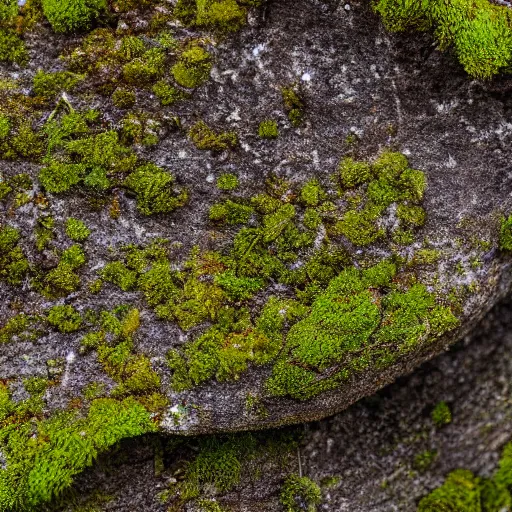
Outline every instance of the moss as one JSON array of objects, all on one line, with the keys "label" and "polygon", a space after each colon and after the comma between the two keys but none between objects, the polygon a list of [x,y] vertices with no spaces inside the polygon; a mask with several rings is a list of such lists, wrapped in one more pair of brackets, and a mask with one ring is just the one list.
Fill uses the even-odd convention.
[{"label": "moss", "polygon": [[426,450],[421,452],[416,455],[413,462],[413,466],[417,471],[421,472],[425,472],[431,467],[435,460],[437,456],[437,450]]},{"label": "moss", "polygon": [[500,224],[499,243],[499,249],[507,251],[512,251],[512,214],[507,218],[503,217]]},{"label": "moss", "polygon": [[148,85],[162,77],[164,73],[164,66],[166,58],[165,52],[160,48],[152,48],[148,50],[139,58],[134,59],[123,66],[123,79],[129,84],[135,86]]},{"label": "moss", "polygon": [[0,6],[0,21],[4,22],[8,22],[13,20],[18,13],[19,8],[18,5],[17,0],[5,0]]},{"label": "moss", "polygon": [[44,151],[42,136],[33,129],[30,121],[26,120],[21,122],[10,140],[10,144],[15,154],[22,158],[37,160],[43,155]]},{"label": "moss", "polygon": [[8,284],[15,285],[20,285],[30,270],[30,265],[21,248],[18,244],[20,240],[21,236],[20,232],[16,229],[10,226],[6,226],[0,229],[0,279],[5,280]]},{"label": "moss", "polygon": [[355,245],[360,246],[365,246],[369,245],[385,235],[384,229],[378,227],[376,223],[378,216],[374,210],[370,209],[366,209],[361,211],[352,210],[347,212],[343,217],[336,225],[337,233],[342,234]]},{"label": "moss", "polygon": [[130,35],[122,38],[118,52],[119,57],[124,61],[128,62],[136,58],[140,58],[145,54],[146,50],[146,45],[143,39],[139,37]]},{"label": "moss", "polygon": [[183,87],[190,88],[195,88],[208,80],[212,65],[210,56],[208,52],[199,46],[193,46],[182,53],[177,63],[172,67],[171,72],[177,83]]},{"label": "moss", "polygon": [[279,134],[277,122],[274,120],[264,120],[259,123],[258,133],[259,137],[266,139],[273,139],[277,138]]},{"label": "moss", "polygon": [[226,173],[219,176],[216,183],[217,187],[221,190],[229,191],[237,188],[239,183],[238,178],[235,174]]},{"label": "moss", "polygon": [[264,280],[256,278],[238,277],[232,272],[224,272],[226,273],[219,274],[215,276],[215,284],[219,285],[227,294],[229,298],[235,301],[240,301],[249,299],[258,291],[263,288],[265,283]]},{"label": "moss", "polygon": [[67,164],[56,161],[52,161],[49,165],[41,170],[39,174],[39,180],[46,191],[53,193],[60,193],[68,191],[73,186],[79,183],[86,169],[80,164]]},{"label": "moss", "polygon": [[280,502],[287,512],[300,512],[304,510],[311,512],[315,512],[318,506],[321,502],[321,489],[316,483],[307,477],[301,477],[292,473],[285,481],[281,489],[280,498]]},{"label": "moss", "polygon": [[313,178],[306,183],[300,190],[300,199],[306,206],[313,207],[318,206],[320,202],[326,199],[326,193],[322,188],[318,180]]},{"label": "moss", "polygon": [[245,8],[241,6],[234,0],[196,0],[197,9],[194,24],[201,27],[207,27],[223,33],[234,32],[238,31],[241,27],[245,25],[246,19],[246,12]]},{"label": "moss", "polygon": [[225,201],[220,203],[216,203],[211,206],[209,212],[209,219],[213,221],[219,221],[234,225],[237,224],[244,224],[248,222],[254,211],[252,207],[237,203],[228,199]]},{"label": "moss", "polygon": [[188,194],[186,190],[177,188],[174,182],[174,178],[172,174],[153,164],[147,164],[140,167],[134,172],[128,176],[124,183],[127,188],[135,193],[137,197],[137,207],[140,212],[146,215],[161,213],[168,213],[185,204],[188,198]]},{"label": "moss", "polygon": [[218,133],[213,130],[203,121],[199,121],[190,128],[188,135],[196,147],[201,150],[224,151],[235,147],[239,141],[235,132],[222,132]]},{"label": "moss", "polygon": [[60,92],[72,90],[84,77],[67,71],[53,72],[46,72],[40,69],[39,69],[33,80],[33,91],[35,95],[51,99],[55,97]]},{"label": "moss", "polygon": [[451,411],[448,405],[443,400],[435,406],[431,413],[432,420],[437,427],[441,427],[448,424],[452,422],[452,416]]},{"label": "moss", "polygon": [[123,143],[128,144],[141,144],[147,146],[155,146],[159,141],[157,131],[159,127],[159,123],[147,114],[142,112],[131,112],[122,119],[121,124],[122,124],[121,135]]},{"label": "moss", "polygon": [[421,206],[399,204],[397,208],[397,217],[401,220],[404,225],[409,226],[416,226],[418,227],[424,225],[426,218],[426,212]]},{"label": "moss", "polygon": [[114,92],[112,95],[112,102],[117,108],[126,109],[132,108],[135,104],[136,100],[136,95],[134,91],[130,89],[119,87]]},{"label": "moss", "polygon": [[506,6],[498,6],[484,0],[472,1],[467,0],[451,1],[439,5],[429,0],[420,3],[408,2],[400,2],[396,0],[380,0],[374,4],[374,8],[383,18],[384,23],[390,31],[404,31],[410,28],[433,31],[441,49],[445,50],[452,45],[459,60],[467,72],[474,77],[487,78],[507,69],[512,64],[512,33],[509,13]]},{"label": "moss", "polygon": [[102,14],[106,13],[108,9],[108,5],[106,0],[41,0],[43,10],[44,14],[52,26],[53,30],[59,33],[66,32],[70,32],[89,29],[94,21]]},{"label": "moss", "polygon": [[11,121],[9,117],[3,114],[0,114],[0,139],[4,139],[7,138],[11,129]]},{"label": "moss", "polygon": [[40,329],[38,327],[39,317],[35,316],[27,315],[23,313],[20,313],[6,320],[4,324],[0,328],[0,344],[7,343],[14,341],[31,341],[36,339],[40,333]]},{"label": "moss", "polygon": [[21,65],[25,65],[29,61],[29,56],[25,44],[14,30],[7,28],[0,28],[0,61]]},{"label": "moss", "polygon": [[180,90],[163,80],[161,80],[154,85],[152,89],[153,92],[157,97],[160,101],[161,105],[166,106],[171,105],[178,101],[186,98],[187,96]]},{"label": "moss", "polygon": [[281,90],[284,105],[287,112],[289,119],[293,127],[298,127],[302,124],[303,120],[304,112],[304,104],[299,94],[294,86],[287,87],[283,87]]},{"label": "moss", "polygon": [[124,438],[154,431],[155,427],[146,409],[130,397],[120,401],[109,398],[97,399],[92,402],[87,412],[61,411],[50,418],[35,417],[24,412],[30,404],[30,399],[16,404],[10,401],[9,393],[6,387],[2,385],[0,402],[5,404],[0,414],[0,441],[6,464],[0,471],[0,509],[5,510],[40,510],[51,500],[61,495],[72,483],[74,478],[95,460],[97,456]]},{"label": "moss", "polygon": [[346,188],[352,188],[367,182],[371,179],[372,175],[370,165],[366,162],[355,162],[350,156],[342,159],[339,165],[339,172],[341,185]]},{"label": "moss", "polygon": [[82,319],[79,313],[70,305],[57,305],[50,308],[47,317],[49,323],[63,333],[69,333],[78,330],[82,325]]},{"label": "moss", "polygon": [[82,242],[88,239],[90,231],[85,224],[81,221],[77,219],[73,218],[68,218],[66,225],[66,233],[69,238],[74,241],[78,242]]},{"label": "moss", "polygon": [[123,263],[117,261],[115,262],[111,262],[106,264],[101,271],[101,278],[110,282],[120,287],[124,291],[129,291],[134,288],[137,282],[137,273],[127,268]]}]

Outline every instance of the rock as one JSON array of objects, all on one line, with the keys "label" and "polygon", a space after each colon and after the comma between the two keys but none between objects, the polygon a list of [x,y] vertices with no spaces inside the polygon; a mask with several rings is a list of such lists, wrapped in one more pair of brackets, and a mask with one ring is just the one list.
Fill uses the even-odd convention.
[{"label": "rock", "polygon": [[[143,39],[122,39],[107,27],[88,36],[55,36],[43,22],[25,35],[31,59],[26,68],[3,67],[6,76],[19,81],[2,84],[3,139],[0,175],[9,188],[1,202],[0,306],[2,353],[0,373],[9,418],[17,407],[29,407],[24,426],[32,416],[43,422],[64,408],[72,412],[74,429],[86,415],[85,438],[95,437],[87,430],[97,421],[110,435],[93,442],[95,455],[122,438],[158,429],[167,433],[198,434],[268,428],[322,419],[373,393],[460,340],[510,288],[510,258],[499,249],[500,219],[510,211],[511,81],[505,77],[489,82],[470,81],[453,58],[434,49],[429,35],[388,35],[366,3],[352,2],[349,11],[334,2],[274,2],[252,12],[249,25],[215,45],[203,38],[185,47],[184,41],[204,34],[178,27],[170,37],[165,13],[158,17],[149,9],[123,19],[123,28],[157,27]],[[9,402],[13,389],[28,378],[36,404]],[[114,107],[110,95],[118,89],[136,93],[135,108]],[[39,67],[48,72],[67,68],[76,74],[38,75],[40,96],[26,96]],[[70,227],[69,218],[83,221],[85,228]],[[42,250],[58,256],[40,263]]]},{"label": "rock", "polygon": [[[322,487],[322,501],[317,510],[385,512],[389,510],[416,511],[419,500],[442,483],[449,472],[463,467],[482,477],[489,477],[495,472],[504,444],[510,440],[510,393],[509,384],[512,361],[510,355],[512,340],[510,333],[511,305],[509,301],[494,308],[465,340],[431,361],[420,366],[414,374],[400,379],[395,383],[328,419],[284,431],[299,443],[299,448],[287,445],[282,453],[268,452],[268,439],[283,439],[283,429],[266,431],[254,459],[245,459],[242,463],[241,481],[228,492],[221,492],[207,485],[202,488],[198,500],[191,500],[179,510],[202,510],[196,504],[202,500],[214,500],[225,510],[253,512],[280,510],[279,497],[286,477],[299,472],[299,452],[303,474]],[[97,465],[80,476],[75,487],[80,502],[110,495],[112,501],[104,509],[128,510],[137,506],[149,512],[165,511],[169,505],[179,503],[174,474],[181,480],[179,469],[196,460],[199,440],[191,437],[181,441],[189,447],[176,448],[175,438],[161,437],[158,442],[170,444],[164,450],[165,470],[156,477],[154,470],[158,444],[154,438],[143,438],[125,442],[120,449],[101,458]],[[450,424],[436,426],[432,420],[432,411],[442,401],[448,404],[452,417]],[[426,453],[434,454],[428,466],[418,466],[419,456]],[[157,496],[171,488],[168,503],[161,504]],[[248,434],[239,433],[234,436],[241,440]],[[221,444],[229,438],[217,437]]]}]

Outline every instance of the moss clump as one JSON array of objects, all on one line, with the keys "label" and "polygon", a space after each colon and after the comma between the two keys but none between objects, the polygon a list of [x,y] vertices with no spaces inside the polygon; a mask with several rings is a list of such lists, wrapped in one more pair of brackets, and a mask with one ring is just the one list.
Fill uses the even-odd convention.
[{"label": "moss clump", "polygon": [[307,477],[300,477],[292,473],[285,481],[282,487],[280,497],[280,502],[284,507],[287,512],[302,512],[300,511],[315,512],[318,506],[321,502],[321,489],[316,483]]},{"label": "moss clump", "polygon": [[27,315],[23,313],[19,313],[13,317],[9,318],[5,322],[0,328],[0,344],[7,343],[14,341],[29,341],[36,340],[40,334],[41,330],[38,326],[40,318],[36,316]]},{"label": "moss clump", "polygon": [[166,106],[172,105],[177,101],[184,99],[186,96],[183,92],[169,84],[165,81],[161,80],[154,85],[152,89],[153,93],[155,94],[160,101],[161,105]]},{"label": "moss clump", "polygon": [[123,77],[126,82],[133,86],[147,85],[159,79],[164,74],[164,66],[166,58],[165,52],[160,48],[153,48],[147,51],[139,58],[135,58],[123,66]]},{"label": "moss clump", "polygon": [[47,419],[42,414],[42,402],[40,392],[35,396],[18,403],[11,401],[8,387],[2,383],[0,387],[0,444],[6,463],[0,470],[0,509],[5,510],[42,510],[50,500],[60,497],[65,490],[71,486],[75,477],[91,464],[101,454],[124,438],[154,432],[156,428],[147,410],[133,398],[118,400],[107,398],[93,400],[87,411],[64,410]]},{"label": "moss clump", "polygon": [[501,250],[512,251],[512,214],[508,218],[502,217],[500,225],[499,242],[499,246]]},{"label": "moss clump", "polygon": [[44,14],[52,26],[53,30],[59,33],[70,32],[89,29],[94,21],[101,15],[108,11],[108,5],[106,0],[41,0],[41,2]]},{"label": "moss clump", "polygon": [[60,193],[68,191],[73,186],[78,184],[81,180],[85,172],[85,168],[82,164],[63,163],[56,161],[52,161],[49,165],[41,170],[39,175],[39,179],[42,185],[48,192],[55,193]]},{"label": "moss clump", "polygon": [[239,183],[238,178],[235,174],[226,173],[219,176],[216,183],[217,187],[221,190],[228,191],[233,190],[237,188]]},{"label": "moss clump", "polygon": [[246,22],[246,9],[234,0],[178,0],[174,10],[174,14],[184,25],[192,27],[193,26],[204,27],[222,33],[226,33],[238,31]]},{"label": "moss clump", "polygon": [[58,305],[52,307],[49,311],[47,317],[48,322],[59,330],[59,332],[66,333],[73,332],[81,328],[82,323],[82,319],[79,313],[72,306],[66,305]]},{"label": "moss clump", "polygon": [[24,65],[28,62],[29,56],[24,43],[13,29],[0,28],[0,61],[22,65]]},{"label": "moss clump", "polygon": [[188,198],[188,193],[184,190],[180,190],[175,186],[174,179],[172,174],[153,164],[147,164],[138,168],[125,180],[124,184],[127,188],[135,193],[137,197],[137,207],[140,212],[146,215],[161,213],[168,213],[185,204]]},{"label": "moss clump", "polygon": [[281,89],[282,96],[286,112],[287,112],[289,120],[294,127],[298,127],[302,124],[304,115],[304,104],[299,94],[294,86],[288,86]]},{"label": "moss clump", "polygon": [[434,31],[439,46],[443,51],[453,46],[461,64],[470,75],[480,78],[489,78],[496,74],[509,68],[512,63],[512,24],[507,6],[499,6],[484,0],[451,0],[440,5],[430,0],[419,2],[402,2],[398,0],[380,0],[374,4],[374,8],[383,18],[385,26],[392,31],[404,31],[410,28]]},{"label": "moss clump", "polygon": [[204,121],[199,121],[190,128],[189,133],[189,137],[198,149],[203,150],[222,151],[234,148],[238,143],[238,138],[235,132],[216,132],[209,127]]},{"label": "moss clump", "polygon": [[212,66],[210,54],[200,46],[193,46],[182,53],[177,63],[172,67],[171,72],[177,83],[183,87],[194,89],[208,80]]},{"label": "moss clump", "polygon": [[244,224],[248,222],[254,211],[252,207],[237,203],[228,199],[226,201],[212,205],[209,211],[209,220],[216,221],[225,222],[232,225],[239,224]]},{"label": "moss clump", "polygon": [[300,199],[302,203],[309,207],[314,207],[319,206],[320,202],[324,201],[327,197],[319,182],[315,179],[311,179],[301,188],[300,193]]},{"label": "moss clump", "polygon": [[33,80],[33,91],[35,95],[51,99],[55,97],[60,92],[72,90],[84,77],[67,71],[53,72],[46,72],[40,69],[39,69]]},{"label": "moss clump", "polygon": [[432,411],[431,416],[432,420],[437,427],[441,427],[448,424],[452,422],[452,416],[451,411],[448,405],[443,400],[436,405]]},{"label": "moss clump", "polygon": [[20,232],[16,229],[10,226],[6,226],[0,229],[0,279],[5,280],[8,284],[15,285],[20,285],[30,270],[30,265],[23,253],[22,248],[18,245],[21,238]]},{"label": "moss clump", "polygon": [[74,241],[79,242],[86,241],[90,234],[90,231],[85,224],[81,221],[77,219],[73,218],[69,218],[66,223],[66,233],[69,238]]},{"label": "moss clump", "polygon": [[126,109],[131,108],[135,105],[136,99],[136,95],[134,91],[130,89],[122,88],[117,88],[112,95],[112,101],[115,106],[122,109]]},{"label": "moss clump", "polygon": [[258,133],[259,137],[266,139],[273,139],[277,138],[279,134],[277,122],[274,120],[264,120],[259,123]]},{"label": "moss clump", "polygon": [[365,162],[358,162],[349,157],[347,157],[342,159],[339,165],[339,170],[341,185],[346,188],[352,188],[363,184],[369,181],[372,177],[371,167],[369,163]]}]

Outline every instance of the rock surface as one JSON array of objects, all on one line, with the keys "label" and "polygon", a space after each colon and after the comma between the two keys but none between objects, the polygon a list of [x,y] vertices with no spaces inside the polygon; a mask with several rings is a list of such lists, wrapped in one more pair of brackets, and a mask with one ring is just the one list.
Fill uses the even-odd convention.
[{"label": "rock surface", "polygon": [[[292,448],[279,457],[268,452],[254,461],[244,461],[241,482],[226,494],[205,485],[201,493],[201,499],[217,500],[223,510],[253,512],[281,510],[279,496],[284,479],[291,473],[299,473],[299,453],[302,473],[318,483],[322,483],[322,501],[317,510],[363,512],[414,511],[420,498],[442,483],[447,473],[458,468],[470,469],[479,476],[489,476],[494,472],[503,446],[511,437],[511,401],[510,378],[512,371],[512,304],[508,301],[492,310],[470,336],[446,353],[421,366],[413,375],[401,379],[371,397],[328,419],[300,427],[303,436],[298,452]],[[169,504],[162,504],[157,497],[179,476],[185,461],[192,461],[196,455],[197,439],[190,438],[190,452],[179,452],[169,446],[165,452],[165,466],[155,476],[155,438],[142,438],[126,442],[116,451],[100,459],[97,465],[80,476],[75,488],[77,502],[101,503],[100,497],[112,500],[96,510],[126,510],[139,509],[149,512],[166,511]],[[432,409],[441,401],[446,401],[452,412],[452,422],[440,428],[435,427],[431,418]],[[436,451],[432,464],[419,471],[415,458],[426,451]],[[178,509],[185,511],[203,510],[193,501]],[[276,438],[280,431],[267,431],[268,438]],[[165,446],[165,437],[158,442]]]},{"label": "rock surface", "polygon": [[[510,209],[512,114],[511,80],[504,77],[491,83],[470,81],[450,55],[436,52],[428,35],[388,35],[366,2],[337,3],[304,0],[273,2],[251,15],[249,26],[212,49],[215,59],[211,80],[195,92],[193,98],[163,111],[169,116],[178,116],[186,129],[200,119],[223,130],[236,130],[241,143],[233,152],[209,153],[197,149],[179,133],[168,132],[154,148],[137,147],[138,154],[173,172],[180,186],[189,188],[189,204],[169,214],[144,217],[137,212],[134,201],[119,191],[120,219],[113,219],[106,207],[98,213],[90,211],[87,193],[49,196],[58,231],[55,247],[62,249],[69,243],[62,232],[65,218],[79,216],[92,232],[83,246],[88,260],[82,273],[88,285],[111,256],[111,246],[145,244],[156,237],[164,237],[180,247],[177,258],[181,263],[194,245],[208,249],[228,246],[235,230],[218,231],[207,221],[209,207],[223,195],[212,182],[226,170],[238,175],[245,197],[259,191],[263,180],[273,172],[295,184],[314,177],[327,182],[343,156],[350,154],[361,160],[372,160],[387,146],[406,154],[412,167],[424,171],[428,184],[423,204],[429,218],[411,246],[397,248],[394,253],[413,262],[414,252],[422,248],[439,250],[437,262],[415,266],[409,273],[454,310],[462,326],[439,338],[424,343],[382,370],[371,365],[333,389],[308,400],[269,396],[264,385],[273,370],[251,365],[233,382],[221,383],[211,380],[180,393],[170,389],[171,372],[164,361],[167,352],[198,336],[197,331],[183,332],[175,323],[158,321],[138,291],[125,293],[109,282],[94,296],[82,289],[55,303],[29,290],[0,284],[2,318],[9,318],[20,301],[29,313],[40,313],[56,303],[75,305],[82,314],[88,308],[106,308],[125,303],[141,311],[141,326],[135,337],[137,351],[147,355],[162,380],[162,389],[170,404],[162,417],[161,426],[166,431],[190,434],[263,428],[318,419],[341,410],[412,370],[466,334],[494,303],[508,291],[510,284],[509,261],[498,249],[499,218]],[[47,374],[47,361],[63,359],[63,380],[45,395],[48,409],[60,408],[79,395],[88,383],[102,381],[109,391],[115,385],[104,373],[94,354],[79,355],[82,332],[64,335],[53,330],[34,342],[16,342],[1,346],[0,378],[11,379]],[[40,65],[50,70],[55,58],[71,41],[42,32],[33,35],[30,44],[34,58],[21,76],[28,79]],[[301,127],[292,129],[283,110],[280,87],[299,82],[306,117]],[[28,234],[35,225],[38,206],[29,202],[10,217],[5,205],[2,220]],[[392,254],[388,245],[377,243],[365,250],[349,248],[356,266]],[[255,136],[260,119],[277,118],[281,135],[274,141],[264,141]],[[121,115],[106,99],[93,95],[88,105],[101,110],[107,120],[118,124]],[[1,171],[7,176],[24,171],[35,177],[40,165],[2,162]],[[266,410],[262,415],[246,407],[249,394]],[[69,96],[74,107],[85,107],[85,95]],[[147,113],[163,110],[145,96]],[[27,246],[31,261],[41,261],[42,256]],[[269,293],[268,289],[251,307],[258,309]],[[448,296],[456,290],[459,302],[452,304]],[[355,134],[355,148],[346,139]]]}]

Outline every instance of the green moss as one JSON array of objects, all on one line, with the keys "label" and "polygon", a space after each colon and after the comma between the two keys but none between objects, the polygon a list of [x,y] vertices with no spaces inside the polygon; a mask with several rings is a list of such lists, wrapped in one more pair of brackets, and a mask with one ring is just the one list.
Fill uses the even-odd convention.
[{"label": "green moss", "polygon": [[0,434],[0,443],[6,463],[0,471],[0,509],[5,510],[41,510],[51,500],[61,495],[72,483],[75,477],[94,461],[98,455],[125,438],[155,431],[155,426],[146,409],[131,397],[120,401],[109,398],[97,399],[92,402],[87,412],[69,411],[61,411],[50,418],[43,418],[39,410],[36,417],[30,411],[32,398],[23,402],[15,403],[11,401],[7,387],[3,384],[0,389]]},{"label": "green moss", "polygon": [[64,32],[70,32],[89,29],[94,21],[101,15],[107,12],[108,6],[106,0],[41,0],[43,11],[55,32],[61,33]]},{"label": "green moss", "polygon": [[420,226],[424,225],[426,218],[426,213],[424,209],[419,206],[399,204],[397,208],[397,217],[401,220],[404,225],[409,226]]},{"label": "green moss", "polygon": [[172,67],[171,72],[178,84],[187,88],[195,88],[208,80],[212,65],[210,56],[208,52],[199,46],[193,46],[182,53],[177,63]]},{"label": "green moss", "polygon": [[437,456],[437,450],[426,450],[417,454],[414,459],[413,465],[416,470],[420,472],[424,472],[428,470],[431,466],[435,460]]},{"label": "green moss", "polygon": [[203,150],[222,151],[234,148],[238,143],[238,139],[235,132],[216,132],[212,129],[203,121],[199,121],[190,128],[188,135],[197,148]]},{"label": "green moss", "polygon": [[512,214],[508,218],[502,217],[500,227],[499,242],[499,246],[501,250],[512,251]]},{"label": "green moss", "polygon": [[20,38],[14,30],[7,28],[0,28],[0,61],[22,65],[24,65],[29,61],[29,56],[24,42]]},{"label": "green moss", "polygon": [[9,117],[3,114],[0,114],[0,139],[4,139],[7,138],[11,129],[11,121]]},{"label": "green moss", "polygon": [[431,413],[432,420],[437,427],[441,427],[448,424],[452,422],[452,416],[451,411],[448,405],[444,401],[440,401],[434,408]]},{"label": "green moss", "polygon": [[244,224],[248,222],[254,211],[252,207],[237,203],[228,199],[225,201],[220,203],[216,203],[210,207],[209,214],[210,221],[219,221],[234,225],[237,224]]},{"label": "green moss", "polygon": [[410,28],[433,31],[441,49],[453,48],[462,65],[470,75],[480,78],[489,78],[496,74],[509,68],[512,62],[512,32],[510,16],[506,6],[495,5],[485,0],[470,1],[466,0],[452,0],[441,5],[429,0],[418,3],[414,2],[401,2],[397,0],[380,0],[374,4],[374,8],[383,18],[385,26],[391,31],[404,31]]},{"label": "green moss", "polygon": [[0,229],[0,279],[5,280],[8,284],[15,285],[20,285],[30,270],[30,265],[21,248],[18,244],[21,238],[20,232],[16,229],[10,226],[6,226]]},{"label": "green moss", "polygon": [[122,109],[127,109],[131,108],[135,105],[136,99],[136,95],[134,91],[130,89],[120,87],[116,89],[112,95],[112,101],[115,106]]},{"label": "green moss", "polygon": [[121,43],[118,52],[119,57],[124,61],[128,62],[136,58],[140,58],[145,54],[146,50],[146,45],[143,39],[139,37],[135,36],[126,36],[121,39]]},{"label": "green moss", "polygon": [[197,10],[194,25],[206,27],[225,33],[238,31],[246,22],[246,12],[245,8],[241,6],[234,0],[196,0]]},{"label": "green moss", "polygon": [[148,85],[162,77],[164,73],[164,66],[166,58],[164,50],[160,48],[151,48],[144,53],[140,58],[135,58],[123,66],[123,79],[129,84],[135,86]]},{"label": "green moss", "polygon": [[301,477],[292,473],[285,481],[282,487],[280,495],[280,502],[284,507],[287,512],[302,512],[300,511],[315,512],[318,506],[321,502],[321,489],[316,483],[307,477]]},{"label": "green moss", "polygon": [[457,510],[471,512],[481,512],[481,499],[479,482],[470,471],[462,470],[456,470],[449,474],[448,478],[442,486],[420,501],[418,508],[418,512],[433,512],[443,510]]},{"label": "green moss", "polygon": [[371,244],[385,235],[384,229],[378,227],[376,222],[378,215],[376,211],[372,209],[365,209],[361,211],[352,210],[347,212],[343,217],[336,225],[336,229],[337,233],[342,234],[355,245],[360,246],[366,246]]},{"label": "green moss", "polygon": [[39,317],[27,315],[23,313],[19,313],[13,317],[9,318],[5,322],[0,328],[0,344],[7,343],[14,341],[31,341],[36,339],[40,333],[40,331],[38,327]]},{"label": "green moss", "polygon": [[318,206],[320,202],[326,199],[326,194],[317,180],[313,178],[306,183],[301,189],[300,194],[300,198],[303,203],[307,206],[312,207]]},{"label": "green moss", "polygon": [[219,176],[216,183],[217,187],[221,190],[230,191],[228,190],[233,190],[237,188],[239,183],[238,178],[235,174],[226,173]]},{"label": "green moss", "polygon": [[82,323],[82,319],[79,313],[71,305],[57,305],[50,308],[47,317],[48,322],[59,330],[59,332],[66,333],[73,332],[81,328]]},{"label": "green moss", "polygon": [[83,176],[85,171],[84,165],[78,164],[69,164],[56,161],[52,161],[49,165],[41,170],[39,174],[39,180],[46,191],[53,193],[60,193],[68,191],[73,186],[78,184]]},{"label": "green moss", "polygon": [[17,14],[19,9],[17,0],[5,0],[0,6],[0,21],[4,22],[8,22],[14,19]]},{"label": "green moss", "polygon": [[86,241],[90,234],[90,231],[85,224],[81,221],[77,219],[73,218],[68,218],[66,225],[66,233],[69,238],[74,241],[79,242]]},{"label": "green moss", "polygon": [[33,80],[33,91],[35,95],[51,99],[55,97],[60,92],[72,90],[84,77],[67,71],[53,72],[46,72],[40,69],[39,69]]},{"label": "green moss", "polygon": [[159,122],[144,112],[130,112],[121,121],[122,126],[121,133],[123,143],[130,144],[141,144],[147,146],[151,146],[156,145],[159,141],[158,134]]},{"label": "green moss", "polygon": [[259,137],[266,139],[273,139],[277,138],[279,134],[277,122],[274,120],[264,120],[259,123],[258,133]]},{"label": "green moss", "polygon": [[339,165],[339,172],[341,185],[346,188],[352,188],[367,182],[371,179],[372,176],[370,164],[363,162],[355,162],[350,156],[342,159]]},{"label": "green moss", "polygon": [[181,91],[175,87],[163,80],[161,80],[154,85],[152,89],[153,92],[157,97],[160,101],[161,105],[168,106],[173,104],[178,101],[186,98],[186,95]]},{"label": "green moss", "polygon": [[174,177],[172,174],[153,164],[147,164],[138,168],[125,180],[124,184],[127,188],[135,193],[137,197],[137,207],[140,212],[146,215],[161,213],[168,213],[185,204],[188,198],[188,194],[186,190],[176,187]]},{"label": "green moss", "polygon": [[101,274],[101,278],[120,287],[124,291],[129,291],[134,288],[137,282],[137,273],[127,268],[123,263],[117,261],[108,263],[102,268]]},{"label": "green moss", "polygon": [[281,90],[284,105],[287,112],[289,119],[293,127],[298,127],[302,124],[304,115],[304,104],[299,94],[294,86],[290,86],[288,87],[283,87]]},{"label": "green moss", "polygon": [[242,277],[238,277],[232,272],[224,272],[226,273],[219,274],[215,276],[215,284],[219,285],[227,294],[229,298],[235,301],[239,301],[246,300],[252,297],[257,291],[261,290],[265,283],[262,279]]}]

